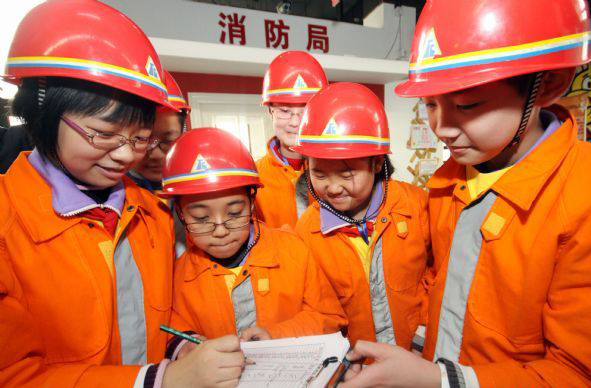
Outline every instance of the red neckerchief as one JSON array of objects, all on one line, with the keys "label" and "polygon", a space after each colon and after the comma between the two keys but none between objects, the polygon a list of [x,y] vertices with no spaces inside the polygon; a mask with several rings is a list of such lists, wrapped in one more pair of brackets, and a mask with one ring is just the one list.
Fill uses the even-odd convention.
[{"label": "red neckerchief", "polygon": [[119,217],[117,213],[111,209],[105,208],[96,207],[96,208],[91,209],[84,212],[80,215],[89,219],[102,222],[104,228],[114,237]]},{"label": "red neckerchief", "polygon": [[374,223],[371,221],[366,221],[367,237],[363,235],[358,225],[351,225],[342,227],[336,230],[350,237],[362,237],[366,243],[369,243],[369,238],[373,233],[374,227]]}]

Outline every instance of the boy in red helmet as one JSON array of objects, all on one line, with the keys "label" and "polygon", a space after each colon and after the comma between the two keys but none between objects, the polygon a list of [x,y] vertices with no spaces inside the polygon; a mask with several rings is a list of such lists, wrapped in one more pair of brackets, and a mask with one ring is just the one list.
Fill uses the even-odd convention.
[{"label": "boy in red helmet", "polygon": [[308,206],[309,199],[305,182],[302,178],[303,164],[302,156],[293,149],[306,102],[318,91],[327,86],[328,82],[321,66],[313,56],[305,52],[297,51],[288,51],[277,56],[270,65],[265,75],[263,89],[263,104],[269,108],[275,135],[269,142],[267,154],[256,162],[263,188],[259,191],[257,197],[257,211],[261,219],[269,226],[277,228],[287,224],[294,228],[298,219]]},{"label": "boy in red helmet", "polygon": [[253,211],[256,192],[261,185],[253,159],[239,139],[224,130],[212,128],[200,128],[189,131],[177,140],[167,158],[163,173],[163,196],[175,199],[177,209],[192,242],[184,255],[178,260],[175,270],[173,313],[172,323],[175,328],[195,332],[208,338],[239,333],[242,340],[265,339],[334,333],[345,326],[347,321],[330,284],[302,241],[292,232],[273,229],[259,222]]},{"label": "boy in red helmet", "polygon": [[408,81],[397,87],[396,92],[404,97],[421,97],[427,106],[431,129],[449,148],[453,157],[429,180],[429,205],[436,277],[430,292],[429,316],[423,360],[399,348],[360,342],[349,358],[374,357],[376,363],[357,374],[351,373],[343,387],[582,387],[591,385],[591,331],[588,324],[591,314],[591,238],[591,182],[587,176],[591,167],[591,145],[578,141],[575,121],[569,112],[555,103],[570,86],[576,66],[589,62],[589,13],[585,2],[573,0],[476,1],[458,0],[451,9],[447,1],[429,0],[417,25]]}]

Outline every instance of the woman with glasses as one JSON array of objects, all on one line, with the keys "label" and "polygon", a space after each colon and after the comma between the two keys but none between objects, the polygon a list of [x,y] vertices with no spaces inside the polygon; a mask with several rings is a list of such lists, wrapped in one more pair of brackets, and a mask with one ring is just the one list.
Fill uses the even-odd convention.
[{"label": "woman with glasses", "polygon": [[63,387],[83,388],[90,387],[174,387],[235,386],[244,360],[237,336],[206,342],[178,361],[163,360],[168,336],[159,327],[170,323],[172,296],[173,242],[171,213],[154,197],[131,182],[125,175],[157,143],[152,131],[156,106],[172,107],[160,77],[162,70],[157,55],[143,32],[121,13],[97,1],[81,0],[56,0],[46,2],[33,9],[22,21],[13,40],[8,61],[8,78],[20,86],[14,102],[14,112],[23,119],[35,145],[33,152],[22,153],[5,174],[0,176],[0,385],[4,388]]},{"label": "woman with glasses", "polygon": [[238,138],[220,129],[201,128],[192,130],[179,138],[167,158],[163,173],[163,196],[174,199],[176,207],[193,243],[179,260],[175,270],[173,313],[172,325],[182,330],[190,330],[209,338],[238,333],[243,340],[264,339],[333,333],[346,326],[346,319],[334,292],[325,276],[311,257],[307,248],[295,234],[270,228],[259,222],[254,213],[254,202],[257,190],[261,185],[253,159]]},{"label": "woman with glasses", "polygon": [[[157,195],[161,190],[162,170],[167,152],[185,129],[187,116],[191,109],[184,98],[182,92],[173,77],[168,71],[164,71],[164,81],[168,94],[168,102],[179,111],[164,107],[157,109],[152,135],[155,141],[148,149],[144,157],[127,175],[139,186]],[[186,240],[186,235],[184,226],[177,217],[174,217],[175,247],[176,256],[180,257],[185,250]],[[171,205],[166,201],[167,206]]]},{"label": "woman with glasses", "polygon": [[303,160],[300,154],[293,150],[298,130],[307,101],[317,92],[329,84],[321,66],[316,59],[308,53],[299,51],[289,51],[281,54],[272,61],[265,75],[263,86],[262,104],[269,108],[275,136],[269,140],[266,155],[256,162],[261,181],[264,186],[257,197],[257,208],[260,218],[270,227],[278,228],[286,224],[294,228],[298,219],[309,205],[309,198],[305,182],[302,178]]}]

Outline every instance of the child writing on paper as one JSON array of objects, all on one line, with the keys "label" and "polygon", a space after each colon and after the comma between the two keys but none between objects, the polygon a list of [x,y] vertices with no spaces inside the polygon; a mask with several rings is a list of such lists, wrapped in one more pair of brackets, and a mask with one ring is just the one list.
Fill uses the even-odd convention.
[{"label": "child writing on paper", "polygon": [[163,174],[163,195],[168,198],[174,198],[178,211],[194,245],[179,260],[175,271],[173,328],[192,331],[209,338],[239,333],[242,340],[277,338],[331,333],[339,330],[346,325],[346,320],[332,288],[303,243],[295,234],[272,229],[257,220],[254,203],[257,188],[261,186],[254,162],[247,150],[236,137],[221,129],[203,128],[189,131],[178,139],[168,155]]},{"label": "child writing on paper", "polygon": [[436,278],[430,291],[429,318],[423,359],[396,347],[360,342],[350,358],[373,357],[377,363],[350,378],[341,388],[364,387],[482,387],[591,387],[591,276],[591,179],[591,145],[577,140],[576,119],[565,109],[555,103],[571,85],[576,66],[588,63],[590,33],[588,2],[572,0],[473,1],[455,0],[453,10],[446,1],[428,0],[416,29],[408,81],[398,86],[395,92],[406,97],[422,97],[427,107],[431,129],[450,149],[452,156],[429,181],[429,200]]},{"label": "child writing on paper", "polygon": [[309,180],[309,190],[317,201],[303,214],[295,229],[312,251],[337,293],[349,320],[348,337],[352,344],[361,339],[397,344],[409,349],[421,321],[422,302],[426,294],[422,280],[427,268],[430,244],[425,192],[418,188],[389,178],[392,168],[386,155],[390,152],[388,123],[382,103],[367,87],[358,84],[338,83],[329,86],[316,94],[308,103],[294,149],[307,159],[306,176]]}]

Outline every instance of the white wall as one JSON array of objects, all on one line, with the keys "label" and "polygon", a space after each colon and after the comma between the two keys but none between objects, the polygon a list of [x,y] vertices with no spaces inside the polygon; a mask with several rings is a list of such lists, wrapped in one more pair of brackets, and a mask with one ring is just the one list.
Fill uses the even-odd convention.
[{"label": "white wall", "polygon": [[[409,51],[412,39],[406,32],[410,30],[414,31],[416,12],[414,7],[400,7],[396,11],[393,4],[384,4],[383,8],[384,22],[382,28],[375,28],[349,23],[282,14],[182,0],[101,0],[105,3],[121,11],[139,25],[149,37],[220,44],[221,33],[226,30],[218,22],[226,24],[219,15],[235,13],[239,16],[244,16],[244,27],[246,39],[245,46],[255,48],[266,48],[264,20],[282,21],[289,26],[289,50],[307,50],[308,42],[308,26],[312,24],[326,27],[330,42],[329,54],[380,59],[400,59],[400,53]],[[230,45],[227,34],[224,45]],[[319,49],[310,51],[314,53],[320,53]],[[235,40],[234,45],[240,46]]]}]

